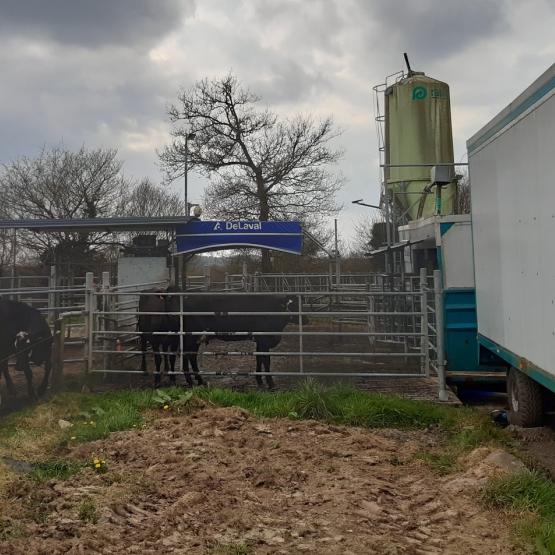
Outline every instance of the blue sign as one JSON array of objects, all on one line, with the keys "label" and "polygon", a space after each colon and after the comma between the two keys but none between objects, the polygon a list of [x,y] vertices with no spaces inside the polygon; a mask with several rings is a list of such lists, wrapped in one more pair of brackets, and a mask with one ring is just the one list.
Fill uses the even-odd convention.
[{"label": "blue sign", "polygon": [[177,254],[201,252],[216,250],[242,248],[264,248],[296,254],[300,254],[302,249],[302,230],[300,222],[250,221],[206,221],[194,220],[182,225],[176,226],[176,234]]}]

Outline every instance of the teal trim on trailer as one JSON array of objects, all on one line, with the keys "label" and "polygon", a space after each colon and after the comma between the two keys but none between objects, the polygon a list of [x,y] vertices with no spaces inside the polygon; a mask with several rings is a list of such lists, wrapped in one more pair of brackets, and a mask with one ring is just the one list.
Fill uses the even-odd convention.
[{"label": "teal trim on trailer", "polygon": [[489,139],[498,133],[511,123],[515,119],[540,100],[555,88],[555,76],[546,83],[520,104],[514,108],[504,117],[492,127],[484,132],[481,136],[476,137],[473,142],[467,141],[467,146],[468,154],[470,155],[478,148]]},{"label": "teal trim on trailer", "polygon": [[479,364],[477,336],[477,327],[475,289],[448,289],[444,291],[445,354],[449,371],[477,371]]},{"label": "teal trim on trailer", "polygon": [[478,340],[479,344],[502,359],[513,367],[521,371],[540,384],[555,393],[555,376],[524,358],[519,356],[502,346],[482,335],[478,333]]},{"label": "teal trim on trailer", "polygon": [[[458,372],[465,373],[465,377],[449,376],[449,382],[453,383],[476,382],[502,382],[505,378],[505,368],[494,360],[490,360],[481,350],[478,342],[476,298],[475,288],[444,289],[444,318],[445,354],[448,372]],[[482,372],[499,372],[499,377],[479,377]],[[476,372],[478,377],[474,378],[469,376],[472,372]]]},{"label": "teal trim on trailer", "polygon": [[440,225],[440,232],[441,236],[445,235],[454,224],[455,226],[455,223],[453,222],[441,222]]}]

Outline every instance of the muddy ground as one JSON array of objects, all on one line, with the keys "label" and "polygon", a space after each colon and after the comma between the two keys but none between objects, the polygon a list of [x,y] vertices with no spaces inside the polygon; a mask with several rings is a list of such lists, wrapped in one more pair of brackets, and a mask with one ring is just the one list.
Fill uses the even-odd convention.
[{"label": "muddy ground", "polygon": [[66,480],[31,486],[23,479],[13,485],[3,511],[0,553],[21,554],[106,554],[119,553],[234,554],[288,554],[305,553],[334,554],[514,554],[507,539],[507,529],[500,516],[483,508],[473,487],[461,493],[449,488],[450,479],[439,478],[414,455],[435,445],[437,432],[372,431],[305,421],[256,419],[241,409],[204,407],[184,416],[161,411],[161,418],[145,429],[115,433],[105,440],[79,445],[62,454],[76,460],[106,459],[107,472],[99,475],[89,468]]}]

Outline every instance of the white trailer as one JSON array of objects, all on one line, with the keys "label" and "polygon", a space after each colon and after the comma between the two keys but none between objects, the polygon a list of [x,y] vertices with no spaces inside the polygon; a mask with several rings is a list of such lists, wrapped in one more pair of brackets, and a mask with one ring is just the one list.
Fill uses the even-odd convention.
[{"label": "white trailer", "polygon": [[467,141],[472,200],[472,226],[479,344],[507,363],[508,370],[508,388],[511,422],[520,425],[536,425],[541,422],[546,389],[555,392],[555,179],[553,170],[555,163],[555,63],[526,90],[484,127]]}]

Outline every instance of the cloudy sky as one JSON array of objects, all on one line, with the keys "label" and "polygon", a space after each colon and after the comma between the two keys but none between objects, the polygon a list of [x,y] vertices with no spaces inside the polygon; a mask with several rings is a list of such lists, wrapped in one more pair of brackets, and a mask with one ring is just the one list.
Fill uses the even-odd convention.
[{"label": "cloudy sky", "polygon": [[[345,206],[339,221],[345,238],[351,233],[353,224],[366,210],[350,204],[357,197],[372,203],[378,202],[379,184],[376,137],[371,87],[403,67],[402,52],[408,51],[413,68],[451,84],[456,161],[465,160],[465,141],[555,61],[555,4],[554,0],[295,0],[0,0],[0,163],[20,156],[36,154],[44,145],[62,144],[68,147],[118,147],[127,175],[161,180],[156,151],[168,141],[167,105],[175,99],[178,91],[204,77],[218,77],[231,70],[280,114],[309,113],[333,116],[344,132],[339,142],[346,154],[339,168],[348,180],[339,199]],[[204,182],[192,175],[190,187],[193,200],[200,197]]]}]

